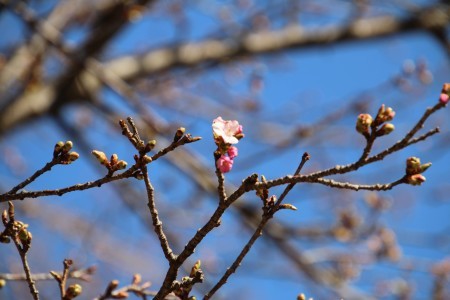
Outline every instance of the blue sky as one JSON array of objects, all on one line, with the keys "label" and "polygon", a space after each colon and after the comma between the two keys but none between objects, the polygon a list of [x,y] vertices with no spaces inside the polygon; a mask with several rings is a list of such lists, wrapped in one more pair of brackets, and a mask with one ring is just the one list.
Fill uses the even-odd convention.
[{"label": "blue sky", "polygon": [[[239,144],[240,154],[231,173],[226,176],[227,182],[237,186],[247,174],[256,173],[273,178],[293,173],[303,151],[309,152],[312,157],[304,172],[351,162],[357,158],[363,146],[363,138],[353,130],[357,112],[339,121],[327,124],[326,132],[315,139],[299,141],[289,150],[278,150],[259,138],[264,121],[286,129],[289,137],[291,125],[310,125],[332,110],[342,108],[358,95],[366,94],[372,98],[368,112],[374,114],[383,102],[396,110],[395,133],[376,142],[375,149],[381,150],[398,140],[418,119],[426,108],[436,103],[442,84],[450,79],[448,56],[430,35],[420,32],[411,33],[375,40],[287,51],[283,53],[257,57],[254,61],[209,69],[188,79],[178,76],[179,90],[186,95],[196,95],[206,102],[234,108],[223,118],[238,119],[243,125],[247,136]],[[30,200],[19,204],[32,209],[24,217],[35,237],[31,253],[32,269],[40,272],[60,268],[62,259],[70,256],[81,266],[97,264],[100,271],[93,284],[102,290],[109,280],[117,279],[126,284],[134,272],[139,272],[158,287],[166,266],[155,239],[138,217],[119,198],[115,189],[104,187],[59,197]],[[448,232],[450,207],[447,174],[450,158],[448,151],[449,127],[448,110],[442,110],[432,117],[426,128],[439,125],[442,131],[439,137],[416,145],[346,178],[350,181],[369,183],[394,181],[403,175],[405,158],[418,155],[424,162],[433,161],[433,167],[426,172],[427,181],[422,187],[404,186],[382,194],[392,200],[392,209],[382,214],[380,221],[394,229],[405,256],[398,265],[386,263],[363,267],[363,275],[353,285],[370,294],[375,291],[377,279],[390,280],[401,278],[415,282],[419,298],[426,298],[431,288],[431,276],[426,272],[433,261],[440,260],[448,255],[449,242],[434,248],[432,238]],[[324,297],[314,285],[290,268],[290,264],[272,244],[259,240],[242,267],[221,291],[223,299],[293,299],[302,291],[318,300]],[[215,206],[214,198],[200,193],[197,201],[186,202],[186,195],[195,195],[195,185],[168,161],[159,161],[151,167],[151,177],[155,186],[161,211],[166,215],[169,234],[179,239],[179,248],[205,222]],[[0,151],[16,151],[26,166],[26,171],[14,173],[5,161],[0,161],[0,178],[2,189],[8,189],[40,167],[50,158],[53,145],[58,140],[74,139],[47,117],[17,129],[0,140]],[[332,224],[336,218],[333,210],[337,207],[352,207],[364,214],[367,210],[363,203],[364,192],[341,194],[322,187],[305,185],[294,189],[286,201],[300,208],[297,212],[283,211],[275,218],[289,225],[302,227],[313,224]],[[110,44],[101,59],[106,60],[136,51],[143,52],[173,42],[177,37],[177,29],[160,7],[139,21],[130,25]],[[217,278],[227,267],[251,233],[242,229],[235,213],[227,213],[223,219],[223,225],[207,238],[191,260],[202,259],[210,278]],[[211,122],[216,116],[216,109],[197,114],[201,107],[185,106],[181,112],[156,105],[149,99],[148,105],[169,121],[186,127],[190,133],[204,137],[201,142],[188,145],[187,149],[200,154],[201,160],[213,168]],[[55,188],[95,179],[103,175],[90,157],[82,156],[74,165],[59,166],[31,185],[29,189]],[[108,154],[116,153],[128,162],[132,162],[132,148],[121,135],[117,125],[113,131],[96,112],[91,115],[93,121],[82,133],[90,144]],[[220,25],[205,2],[201,1],[185,12],[190,26],[183,39],[202,40],[205,36],[219,31]],[[385,84],[402,70],[405,61],[425,61],[435,78],[428,86],[411,79],[415,93],[406,93]],[[82,222],[90,221],[92,229],[67,238],[64,232],[70,232],[70,224],[53,223],[49,218],[45,223],[32,212],[40,209],[47,209],[57,214],[59,209],[73,213]],[[10,47],[27,36],[17,19],[5,11],[0,16],[0,28],[8,28],[0,41],[1,48]],[[97,236],[102,237],[102,232],[112,239],[111,245],[121,245],[136,256],[147,259],[141,265],[128,258],[124,263],[115,261],[113,249],[103,249],[94,242]],[[293,239],[292,243],[306,251],[321,247],[356,252],[363,244],[350,248],[336,242],[311,242]],[[101,94],[103,101],[120,109],[124,115],[139,116],[123,105],[120,98],[106,88]],[[0,250],[3,265],[15,264],[19,257],[9,245],[3,245]],[[263,78],[264,88],[256,94],[249,89],[247,77],[254,71]],[[240,100],[253,98],[262,106],[260,111],[249,113],[243,109]],[[75,28],[66,34],[66,40],[74,44],[83,39],[85,31]],[[65,108],[64,117],[71,124],[82,111],[77,105]],[[62,70],[61,62],[53,57],[47,61],[49,78]],[[51,266],[41,263],[39,256],[46,252],[53,262]],[[408,273],[403,268],[410,262],[416,262],[419,270]],[[228,73],[234,66],[240,76],[230,79]],[[143,192],[142,183],[130,181],[132,186]],[[15,287],[0,292],[12,297]],[[43,295],[54,293],[51,287],[43,289]],[[146,211],[145,198],[137,205]],[[33,6],[42,13],[46,12],[34,1]],[[245,201],[259,201],[251,194]],[[228,94],[232,96],[229,103],[223,100]],[[65,221],[55,217],[56,223]],[[75,139],[75,150],[80,151]]]}]

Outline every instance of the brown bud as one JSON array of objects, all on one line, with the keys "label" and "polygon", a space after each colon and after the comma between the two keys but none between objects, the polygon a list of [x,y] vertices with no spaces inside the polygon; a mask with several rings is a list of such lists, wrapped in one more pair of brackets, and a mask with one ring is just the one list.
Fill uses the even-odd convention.
[{"label": "brown bud", "polygon": [[76,152],[70,152],[68,158],[69,163],[76,161],[79,157],[79,154]]},{"label": "brown bud", "polygon": [[184,127],[179,127],[176,132],[174,136],[173,142],[175,142],[179,141],[184,134],[186,130]]},{"label": "brown bud", "polygon": [[360,114],[357,119],[356,126],[356,131],[364,135],[368,135],[369,133],[370,128],[373,121],[373,119],[371,115],[369,114]]},{"label": "brown bud", "polygon": [[382,136],[387,135],[394,131],[395,127],[392,123],[384,123],[381,128],[377,131],[377,136]]},{"label": "brown bud", "polygon": [[129,297],[129,294],[125,291],[120,291],[116,293],[114,293],[113,298],[116,299],[125,299]]},{"label": "brown bud", "polygon": [[73,147],[73,145],[72,141],[66,141],[62,148],[62,152],[64,153],[68,153]]},{"label": "brown bud", "polygon": [[92,153],[96,158],[102,165],[107,165],[105,164],[109,163],[107,158],[104,152],[96,150],[93,150]]},{"label": "brown bud", "polygon": [[197,260],[193,267],[191,269],[190,276],[191,278],[195,277],[196,273],[200,270],[201,265],[201,261],[199,260]]},{"label": "brown bud", "polygon": [[112,154],[110,160],[111,165],[113,166],[117,164],[118,160],[118,155],[116,154]]},{"label": "brown bud", "polygon": [[123,160],[119,160],[121,161],[118,161],[116,166],[118,170],[121,170],[126,168],[127,166],[127,162]]},{"label": "brown bud", "polygon": [[65,299],[72,299],[78,296],[82,293],[82,286],[78,284],[71,284],[67,289],[65,295]]},{"label": "brown bud", "polygon": [[62,141],[60,141],[55,144],[54,149],[53,156],[55,157],[61,152],[64,145],[64,142]]},{"label": "brown bud", "polygon": [[133,285],[137,285],[141,283],[142,279],[141,275],[136,273],[136,274],[133,275],[132,283]]},{"label": "brown bud", "polygon": [[306,296],[302,293],[297,296],[297,300],[306,300]]},{"label": "brown bud", "polygon": [[294,210],[294,211],[298,209],[293,205],[291,204],[280,204],[279,209],[287,209]]},{"label": "brown bud", "polygon": [[412,175],[421,173],[421,163],[419,158],[415,157],[409,157],[406,161],[406,174],[408,175]]},{"label": "brown bud", "polygon": [[390,107],[385,107],[384,103],[380,108],[379,110],[376,118],[375,121],[377,125],[389,121],[393,120],[393,119],[395,116],[395,111]]},{"label": "brown bud", "polygon": [[152,158],[150,156],[144,155],[143,157],[143,161],[146,165],[147,164],[152,162]]},{"label": "brown bud", "polygon": [[148,141],[145,147],[145,152],[149,152],[154,149],[154,148],[156,145],[156,140],[151,140],[149,141]]},{"label": "brown bud", "polygon": [[0,235],[0,243],[6,243],[4,244],[9,243],[11,242],[11,241],[9,237],[4,235]]}]

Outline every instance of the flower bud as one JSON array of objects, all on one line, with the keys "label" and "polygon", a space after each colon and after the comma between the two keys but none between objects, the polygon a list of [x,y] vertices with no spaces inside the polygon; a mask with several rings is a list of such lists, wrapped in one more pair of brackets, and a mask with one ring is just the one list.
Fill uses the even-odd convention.
[{"label": "flower bud", "polygon": [[76,152],[70,152],[68,158],[69,163],[72,162],[76,161],[79,157],[79,154]]},{"label": "flower bud", "polygon": [[4,244],[9,243],[11,242],[11,241],[9,237],[4,235],[0,235],[0,243],[6,243]]},{"label": "flower bud", "polygon": [[113,291],[111,290],[115,290],[119,285],[119,281],[117,280],[112,280],[108,285],[107,289]]},{"label": "flower bud", "polygon": [[199,260],[197,260],[193,267],[191,269],[190,276],[191,278],[195,277],[196,273],[200,270],[201,265],[201,261]]},{"label": "flower bud", "polygon": [[147,164],[152,162],[152,158],[150,156],[144,155],[143,157],[143,161],[146,165]]},{"label": "flower bud", "polygon": [[22,243],[28,243],[30,242],[32,238],[32,235],[25,227],[18,232],[18,236]]},{"label": "flower bud", "polygon": [[93,150],[92,153],[96,158],[102,165],[106,165],[108,162],[108,160],[104,152],[96,150]]},{"label": "flower bud", "polygon": [[277,200],[277,197],[274,195],[273,195],[267,200],[266,205],[270,207],[274,205]]},{"label": "flower bud", "polygon": [[416,157],[409,157],[406,162],[406,174],[408,175],[412,175],[421,173],[421,166],[420,159]]},{"label": "flower bud", "polygon": [[297,296],[297,300],[306,300],[306,296],[302,293]]},{"label": "flower bud", "polygon": [[137,285],[141,283],[142,282],[142,278],[140,274],[137,273],[133,275],[132,283],[133,285]]},{"label": "flower bud", "polygon": [[291,204],[280,204],[279,209],[287,209],[294,210],[294,211],[298,209],[293,205]]},{"label": "flower bud", "polygon": [[427,164],[422,164],[420,167],[421,171],[419,172],[421,173],[425,172],[432,164],[433,163],[425,163]]},{"label": "flower bud", "polygon": [[407,177],[407,183],[413,185],[420,185],[427,180],[426,179],[422,174],[415,174]]},{"label": "flower bud", "polygon": [[391,123],[384,123],[381,128],[377,131],[377,136],[382,136],[390,134],[393,130],[394,132],[395,126]]},{"label": "flower bud", "polygon": [[385,107],[385,106],[383,103],[379,110],[376,119],[376,123],[379,124],[389,121],[390,121],[394,118],[395,114],[395,111],[390,107]]},{"label": "flower bud", "polygon": [[144,178],[144,176],[140,171],[136,171],[138,172],[133,173],[133,175],[136,179],[141,180],[145,179]]},{"label": "flower bud", "polygon": [[66,141],[62,148],[62,152],[67,153],[72,149],[73,145],[72,141]]},{"label": "flower bud", "polygon": [[55,157],[61,152],[64,145],[64,142],[62,141],[60,141],[55,144],[54,149],[53,156]]},{"label": "flower bud", "polygon": [[156,140],[151,140],[149,141],[148,141],[145,147],[145,152],[149,152],[154,149],[154,148],[156,145]]},{"label": "flower bud", "polygon": [[223,155],[216,161],[216,166],[220,171],[221,173],[225,173],[229,172],[232,168],[233,164],[233,160],[230,157]]},{"label": "flower bud", "polygon": [[117,164],[118,162],[118,155],[116,154],[112,154],[110,160],[111,165],[113,166]]},{"label": "flower bud", "polygon": [[373,120],[372,116],[369,114],[360,114],[357,119],[356,126],[356,131],[364,135],[369,134],[369,130]]},{"label": "flower bud", "polygon": [[238,156],[238,148],[233,146],[230,146],[227,151],[227,153],[231,160],[232,159],[233,159]]},{"label": "flower bud", "polygon": [[173,142],[175,142],[179,141],[184,134],[186,129],[183,127],[179,127],[181,128],[178,128],[176,132],[174,137]]},{"label": "flower bud", "polygon": [[121,161],[118,161],[116,165],[117,169],[118,170],[122,170],[126,168],[127,166],[127,162],[123,160],[119,160]]},{"label": "flower bud", "polygon": [[118,291],[118,292],[114,294],[114,299],[126,299],[130,296],[129,295],[126,291]]},{"label": "flower bud", "polygon": [[71,284],[67,289],[65,295],[65,299],[72,299],[78,296],[82,293],[82,286],[78,284]]},{"label": "flower bud", "polygon": [[444,83],[440,96],[439,101],[444,104],[447,104],[450,99],[450,83],[446,83],[445,85]]}]

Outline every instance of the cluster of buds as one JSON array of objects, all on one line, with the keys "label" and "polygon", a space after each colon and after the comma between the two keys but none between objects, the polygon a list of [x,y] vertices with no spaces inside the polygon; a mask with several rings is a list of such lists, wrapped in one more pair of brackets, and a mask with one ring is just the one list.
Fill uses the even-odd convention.
[{"label": "cluster of buds", "polygon": [[450,99],[450,83],[445,83],[442,88],[440,96],[439,101],[444,104],[447,104]]},{"label": "cluster of buds", "polygon": [[425,183],[426,179],[422,174],[424,172],[432,165],[431,163],[421,164],[420,159],[416,157],[409,157],[406,161],[406,179],[408,184],[415,185],[421,185],[424,181]]},{"label": "cluster of buds", "polygon": [[15,220],[14,206],[12,202],[8,202],[9,207],[8,210],[4,210],[1,217],[5,230],[0,233],[0,243],[10,243],[11,239],[18,245],[20,242],[21,247],[20,251],[27,252],[31,245],[32,235],[28,230],[28,225],[20,221]]},{"label": "cluster of buds", "polygon": [[224,120],[219,116],[218,118],[214,119],[212,124],[214,139],[217,146],[216,157],[216,167],[223,173],[227,173],[232,169],[233,163],[234,158],[238,156],[238,150],[236,146],[232,146],[238,143],[240,139],[244,137],[242,126],[235,120]]},{"label": "cluster of buds", "polygon": [[197,298],[194,296],[189,296],[194,284],[198,283],[203,282],[204,278],[204,274],[200,267],[201,267],[201,262],[202,261],[198,260],[191,269],[190,275],[182,278],[181,282],[177,281],[174,282],[174,294],[182,299],[194,300]]},{"label": "cluster of buds", "polygon": [[68,141],[64,142],[60,141],[55,144],[53,154],[53,158],[59,160],[57,161],[61,164],[70,164],[79,158],[79,154],[76,152],[70,152],[73,147],[73,145],[72,141]]},{"label": "cluster of buds", "polygon": [[134,293],[139,298],[146,293],[146,290],[151,286],[151,282],[146,282],[142,283],[142,278],[140,274],[134,274],[130,285],[118,289],[119,284],[119,280],[112,280],[108,285],[105,292],[101,299],[128,299],[130,295],[129,292]]},{"label": "cluster of buds", "polygon": [[356,126],[356,131],[368,138],[370,137],[372,131],[377,137],[390,134],[396,127],[391,123],[385,123],[392,120],[395,116],[395,112],[391,107],[387,107],[383,104],[380,108],[375,119],[369,114],[360,114],[357,119]]},{"label": "cluster of buds", "polygon": [[105,166],[111,174],[116,171],[125,169],[127,166],[127,162],[123,160],[119,160],[117,154],[112,154],[110,159],[109,160],[104,152],[97,150],[93,150],[92,153],[100,163],[101,164]]},{"label": "cluster of buds", "polygon": [[[263,210],[268,213],[269,212],[273,212],[274,207],[278,200],[276,196],[274,195],[273,195],[269,197],[269,190],[266,188],[260,188],[256,190],[256,195],[262,200],[263,204]],[[277,210],[283,209],[296,210],[298,208],[291,204],[283,203],[283,204],[278,205]],[[261,181],[262,183],[266,183],[267,181],[264,175],[261,175]]]}]

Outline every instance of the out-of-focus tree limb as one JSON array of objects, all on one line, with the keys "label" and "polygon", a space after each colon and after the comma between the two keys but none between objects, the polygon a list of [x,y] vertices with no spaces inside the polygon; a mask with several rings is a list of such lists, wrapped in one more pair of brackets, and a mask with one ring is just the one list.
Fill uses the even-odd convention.
[{"label": "out-of-focus tree limb", "polygon": [[[347,24],[339,26],[335,25],[312,30],[305,29],[299,25],[290,25],[278,30],[250,33],[237,37],[222,39],[211,39],[196,43],[189,43],[176,46],[159,48],[139,56],[127,56],[113,60],[103,65],[101,72],[106,76],[115,76],[125,81],[130,82],[139,78],[158,75],[164,72],[183,67],[190,68],[200,66],[206,63],[226,63],[246,56],[278,52],[282,50],[305,48],[351,41],[374,39],[416,30],[427,30],[435,32],[447,26],[450,21],[450,7],[446,5],[434,5],[423,9],[403,19],[392,16],[383,16],[356,20]],[[84,54],[76,59],[61,78],[49,85],[42,85],[33,91],[32,95],[25,93],[12,103],[3,109],[0,115],[0,133],[8,130],[25,121],[45,114],[72,100],[86,99],[87,94],[96,94],[104,84],[97,74],[82,67],[89,57],[99,52],[93,50],[101,47],[119,30],[118,25],[110,27],[109,33],[96,38],[88,39],[84,46],[80,47],[80,51],[85,50]]]}]

